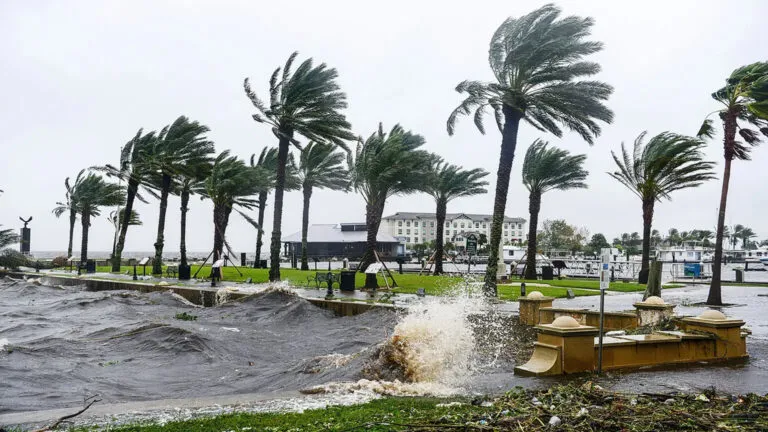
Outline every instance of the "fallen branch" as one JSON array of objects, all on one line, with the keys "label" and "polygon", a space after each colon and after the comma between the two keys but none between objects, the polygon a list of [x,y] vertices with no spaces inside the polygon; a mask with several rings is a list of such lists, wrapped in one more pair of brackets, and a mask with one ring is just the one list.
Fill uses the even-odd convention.
[{"label": "fallen branch", "polygon": [[54,429],[64,422],[80,415],[86,411],[94,404],[103,400],[97,396],[99,395],[95,395],[89,397],[85,399],[86,404],[84,408],[72,414],[66,415],[59,418],[52,424],[43,428],[32,431],[33,432],[43,432],[50,431]]}]

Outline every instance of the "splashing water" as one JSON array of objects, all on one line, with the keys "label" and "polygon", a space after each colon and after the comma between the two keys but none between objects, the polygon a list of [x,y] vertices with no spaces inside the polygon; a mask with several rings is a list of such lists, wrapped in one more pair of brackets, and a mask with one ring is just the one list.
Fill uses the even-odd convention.
[{"label": "splashing water", "polygon": [[[454,287],[454,295],[449,297],[432,297],[408,306],[406,312],[394,329],[392,335],[381,348],[376,368],[378,372],[393,370],[407,383],[431,383],[456,389],[464,386],[472,375],[482,369],[494,365],[502,350],[503,338],[494,336],[502,329],[502,321],[495,318],[494,307],[480,294],[469,289],[468,285]],[[392,379],[392,375],[376,373],[377,378]],[[437,393],[446,393],[444,389]]]}]

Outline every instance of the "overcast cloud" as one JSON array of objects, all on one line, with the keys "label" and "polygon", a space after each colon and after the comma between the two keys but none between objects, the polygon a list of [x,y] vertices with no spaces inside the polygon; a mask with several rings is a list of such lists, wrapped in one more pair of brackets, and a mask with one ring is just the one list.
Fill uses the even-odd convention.
[{"label": "overcast cloud", "polygon": [[[356,133],[367,137],[381,121],[388,130],[395,122],[425,136],[428,149],[466,167],[482,167],[491,172],[493,191],[501,137],[490,118],[485,137],[476,130],[470,118],[461,119],[454,137],[446,135],[445,120],[461,98],[453,89],[462,79],[491,79],[487,56],[489,38],[505,17],[522,15],[544,4],[539,1],[426,2],[416,1],[304,1],[300,2],[232,1],[4,1],[0,3],[0,96],[1,157],[0,162],[0,225],[19,228],[18,216],[34,216],[32,250],[66,250],[67,222],[50,214],[55,202],[64,199],[63,179],[88,166],[117,162],[120,147],[140,129],[158,130],[182,114],[209,126],[218,151],[229,149],[244,159],[277,141],[268,129],[250,120],[253,110],[242,89],[243,78],[250,77],[258,94],[267,95],[269,75],[295,50],[338,69],[350,105],[346,113]],[[766,59],[764,16],[768,16],[768,2],[756,1],[559,1],[564,13],[595,17],[594,39],[605,42],[605,50],[594,57],[604,68],[598,78],[616,87],[608,104],[616,115],[592,148],[573,133],[558,139],[523,125],[510,186],[507,215],[527,217],[527,195],[519,177],[523,154],[529,143],[539,136],[558,146],[588,155],[589,189],[545,194],[540,219],[561,218],[612,238],[622,232],[642,231],[640,201],[604,173],[613,169],[610,153],[645,130],[694,134],[704,117],[718,107],[710,96],[736,66]],[[765,224],[768,148],[757,148],[751,162],[734,162],[726,223],[750,225],[762,239],[768,237]],[[673,200],[657,206],[654,227],[664,232],[671,227],[715,229],[720,180],[673,195]],[[317,190],[312,199],[311,223],[364,221],[364,205],[359,195]],[[189,219],[188,250],[210,251],[213,234],[211,204],[193,197]],[[157,201],[138,205],[145,226],[129,228],[126,251],[151,250],[156,233]],[[254,251],[255,231],[237,216],[233,216],[227,237],[235,251]],[[420,195],[392,198],[384,211],[435,211],[430,198]],[[287,193],[283,219],[284,235],[300,230],[301,193]],[[493,194],[450,202],[449,212],[492,213]],[[90,251],[111,250],[113,229],[103,217],[93,222]],[[178,251],[178,197],[170,198],[165,250]],[[719,136],[707,150],[722,171],[722,146]],[[264,227],[271,230],[272,194]]]}]

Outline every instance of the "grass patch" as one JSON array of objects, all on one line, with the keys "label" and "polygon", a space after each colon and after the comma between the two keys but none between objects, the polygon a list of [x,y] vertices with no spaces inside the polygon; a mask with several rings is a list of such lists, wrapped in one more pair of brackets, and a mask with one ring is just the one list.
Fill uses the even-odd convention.
[{"label": "grass patch", "polygon": [[198,317],[194,315],[189,314],[186,312],[180,312],[182,313],[178,313],[175,315],[175,319],[179,320],[188,321],[196,321]]},{"label": "grass patch", "polygon": [[[520,282],[545,284],[558,287],[571,288],[589,289],[600,290],[599,280],[573,279],[564,279],[560,280],[552,280],[548,281],[538,280],[521,280]],[[609,291],[626,292],[630,292],[645,291],[647,285],[634,282],[611,282],[609,285]],[[685,286],[680,284],[665,284],[662,288],[677,288]]]},{"label": "grass patch", "polygon": [[[300,413],[241,413],[162,424],[150,424],[121,426],[109,429],[116,432],[247,431],[301,431],[305,432],[338,431],[489,430],[553,431],[549,424],[551,417],[557,416],[561,423],[556,429],[574,431],[620,430],[625,431],[686,430],[766,430],[768,426],[768,396],[750,394],[733,398],[729,395],[719,395],[710,390],[700,394],[629,394],[609,392],[588,382],[583,385],[556,385],[546,389],[528,390],[517,388],[503,395],[480,404],[472,404],[465,398],[440,399],[419,397],[411,398],[385,398],[358,405],[311,410]],[[77,428],[82,432],[88,428]]]}]

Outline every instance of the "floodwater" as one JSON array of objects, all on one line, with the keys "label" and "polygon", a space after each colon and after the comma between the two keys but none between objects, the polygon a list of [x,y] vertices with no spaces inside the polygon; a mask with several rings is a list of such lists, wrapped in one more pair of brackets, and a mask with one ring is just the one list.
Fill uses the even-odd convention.
[{"label": "floodwater", "polygon": [[[40,286],[25,282],[10,282],[0,280],[0,393],[0,413],[78,406],[85,397],[100,393],[105,403],[114,402],[294,390],[331,381],[355,380],[366,357],[365,352],[388,337],[396,320],[395,314],[385,310],[376,310],[355,317],[335,318],[333,314],[289,293],[276,291],[211,308],[199,308],[170,293],[143,294],[130,291],[89,292],[77,287]],[[193,321],[176,320],[175,315],[183,312],[198,317]]]},{"label": "floodwater", "polygon": [[[247,299],[201,309],[170,293],[145,294],[129,291],[86,292],[82,287],[47,286],[7,278],[0,281],[0,414],[81,406],[84,398],[98,393],[106,403],[248,394],[275,395],[310,388],[344,395],[366,391],[363,401],[379,394],[462,394],[503,392],[513,386],[547,386],[575,378],[519,378],[512,373],[518,340],[508,316],[497,315],[478,325],[470,318],[493,308],[476,298],[463,296],[450,300],[429,299],[410,305],[407,315],[379,308],[354,317],[338,317],[285,290],[268,290]],[[744,319],[754,333],[748,340],[749,361],[735,365],[691,365],[669,369],[611,373],[596,379],[603,386],[619,390],[647,392],[692,391],[713,387],[729,393],[768,392],[768,296],[767,288],[724,287],[723,300],[737,305],[723,309],[727,315]],[[676,314],[696,315],[706,308],[693,305],[706,299],[706,286],[664,290],[665,301],[678,304]],[[642,297],[639,293],[606,296],[606,310],[625,310]],[[599,296],[555,300],[555,306],[598,309]],[[184,312],[198,318],[188,321],[176,319],[174,315]],[[407,378],[415,382],[406,385],[395,380]],[[307,395],[307,408],[317,402]],[[406,344],[392,344],[392,340],[405,340]]]}]

